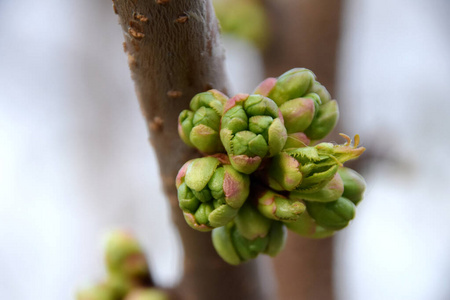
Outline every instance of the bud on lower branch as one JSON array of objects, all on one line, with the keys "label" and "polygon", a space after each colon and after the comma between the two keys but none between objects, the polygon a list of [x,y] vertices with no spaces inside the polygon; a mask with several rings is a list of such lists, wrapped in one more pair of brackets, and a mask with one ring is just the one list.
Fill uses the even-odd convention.
[{"label": "bud on lower branch", "polygon": [[155,288],[147,288],[143,289],[139,289],[135,290],[128,294],[126,298],[123,300],[169,300],[169,296],[163,291]]},{"label": "bud on lower branch", "polygon": [[147,261],[143,250],[135,238],[131,234],[121,230],[117,230],[110,233],[106,243],[105,252],[105,256],[106,266],[109,274],[112,275],[121,277],[135,281],[146,281],[149,277],[149,270]]},{"label": "bud on lower branch", "polygon": [[120,299],[120,295],[117,294],[108,284],[104,283],[103,284],[99,284],[91,287],[86,288],[77,292],[76,299],[79,300],[115,300]]}]

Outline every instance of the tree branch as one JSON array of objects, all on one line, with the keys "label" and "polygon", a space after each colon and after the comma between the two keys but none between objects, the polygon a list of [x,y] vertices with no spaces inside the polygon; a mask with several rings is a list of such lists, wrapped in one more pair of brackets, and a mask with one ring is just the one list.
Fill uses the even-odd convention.
[{"label": "tree branch", "polygon": [[179,231],[185,251],[184,277],[176,292],[184,299],[274,299],[272,279],[261,276],[261,259],[238,267],[228,266],[216,253],[212,246],[210,235],[197,232],[187,226],[178,205],[175,184],[176,174],[184,162],[199,155],[196,151],[184,145],[177,133],[177,117],[181,110],[188,108],[189,102],[195,94],[214,88],[227,94],[228,82],[223,65],[224,53],[220,44],[218,26],[210,1],[200,0],[149,0],[145,1],[133,0],[113,0],[114,10],[119,16],[125,39],[124,47],[128,55],[128,60],[137,95],[150,133],[150,140],[155,150],[159,163],[163,186],[171,205],[173,220]]},{"label": "tree branch", "polygon": [[[280,1],[264,0],[271,21],[272,35],[271,43],[264,55],[264,61],[266,69],[266,75],[275,77],[294,67],[305,67],[312,70],[320,81],[332,94],[335,89],[335,77],[337,52],[340,33],[341,0],[286,0]],[[279,284],[278,299],[318,299],[330,300],[334,298],[333,285],[333,239],[311,240],[300,237],[290,232],[288,236],[288,241],[284,252],[273,260]],[[331,140],[338,136],[332,134]]]}]

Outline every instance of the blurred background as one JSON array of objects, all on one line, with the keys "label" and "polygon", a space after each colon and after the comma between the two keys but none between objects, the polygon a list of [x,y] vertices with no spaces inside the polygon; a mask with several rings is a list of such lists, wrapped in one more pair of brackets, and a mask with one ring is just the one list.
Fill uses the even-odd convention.
[{"label": "blurred background", "polygon": [[[109,1],[60,1],[0,0],[0,295],[5,299],[72,299],[76,288],[104,277],[101,238],[109,229],[121,227],[134,231],[148,252],[155,279],[159,285],[170,286],[178,281],[183,255],[163,196],[155,158],[147,139],[146,125],[140,113],[122,44],[122,31]],[[340,42],[337,59],[337,84],[333,95],[340,103],[340,130],[350,135],[361,134],[362,145],[370,149],[359,167],[368,184],[365,199],[358,207],[356,218],[347,229],[337,234],[335,280],[338,299],[450,299],[448,280],[450,273],[450,174],[446,171],[450,165],[447,153],[450,148],[450,19],[450,2],[446,0],[411,1],[363,0],[346,0],[342,9]],[[227,66],[235,91],[250,92],[263,79],[264,67],[259,45],[233,36],[223,38],[227,53]]]}]

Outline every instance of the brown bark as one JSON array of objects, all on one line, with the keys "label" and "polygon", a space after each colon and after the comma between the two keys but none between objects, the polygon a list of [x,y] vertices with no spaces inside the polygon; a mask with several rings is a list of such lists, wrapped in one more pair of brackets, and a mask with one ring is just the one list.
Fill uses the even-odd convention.
[{"label": "brown bark", "polygon": [[199,155],[196,151],[184,145],[177,133],[177,117],[181,110],[188,108],[189,101],[197,93],[213,88],[227,92],[228,82],[223,65],[224,55],[219,40],[218,25],[210,1],[200,0],[149,0],[145,1],[133,0],[113,0],[114,10],[119,16],[125,39],[124,49],[128,54],[129,64],[136,91],[150,134],[150,140],[155,150],[159,162],[163,186],[171,205],[172,217],[181,237],[185,253],[184,274],[182,281],[176,289],[176,294],[183,299],[275,299],[270,278],[263,277],[260,269],[268,267],[258,260],[236,267],[225,264],[212,247],[210,234],[198,232],[187,226],[178,205],[175,184],[175,176],[184,162]]},{"label": "brown bark", "polygon": [[340,32],[340,19],[342,4],[342,0],[282,0],[278,1],[264,0],[268,11],[272,30],[271,42],[265,54],[266,75],[276,77],[282,73],[294,67],[304,67],[313,70],[320,82],[325,85],[330,92],[334,91],[337,50]]},{"label": "brown bark", "polygon": [[[294,67],[304,67],[313,70],[320,82],[325,85],[332,95],[335,87],[336,60],[340,29],[341,0],[284,0],[278,1],[264,0],[269,14],[272,28],[271,44],[264,55],[264,60],[266,68],[266,76],[276,77]],[[279,284],[279,299],[300,299],[329,300],[334,298],[333,287],[333,239],[311,240],[290,233],[286,247],[283,253],[273,260]]]}]

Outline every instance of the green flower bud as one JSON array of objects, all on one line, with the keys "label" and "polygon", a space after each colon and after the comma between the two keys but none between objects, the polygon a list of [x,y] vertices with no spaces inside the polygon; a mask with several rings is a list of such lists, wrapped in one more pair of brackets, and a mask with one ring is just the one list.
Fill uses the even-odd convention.
[{"label": "green flower bud", "polygon": [[343,181],[344,187],[344,192],[342,196],[350,200],[356,205],[362,200],[366,185],[364,178],[359,174],[355,171],[349,168],[343,167],[338,168],[338,172],[341,177]]},{"label": "green flower bud", "polygon": [[238,265],[242,262],[234,247],[233,242],[231,238],[231,229],[234,228],[234,224],[235,223],[231,222],[227,225],[222,227],[216,228],[212,231],[212,239],[213,245],[215,249],[221,258],[228,263],[232,265]]},{"label": "green flower bud", "polygon": [[329,202],[334,201],[341,197],[344,191],[344,184],[341,178],[337,172],[332,179],[332,180],[327,183],[323,188],[317,191],[311,193],[299,191],[294,191],[289,194],[292,199],[299,199],[311,201],[325,202]]},{"label": "green flower bud", "polygon": [[220,138],[228,154],[232,166],[237,170],[245,174],[249,174],[255,171],[261,163],[263,158],[273,156],[279,153],[284,147],[287,137],[286,129],[284,126],[282,115],[276,104],[271,99],[258,95],[239,94],[232,98],[225,104],[223,117],[221,123]]},{"label": "green flower bud", "polygon": [[190,132],[192,131],[193,125],[193,119],[194,113],[188,110],[183,110],[180,114],[178,120],[178,132],[180,137],[188,146],[195,147],[190,140]]},{"label": "green flower bud", "polygon": [[297,220],[301,214],[305,211],[306,208],[303,202],[285,197],[274,192],[268,189],[261,188],[256,194],[257,208],[262,215],[269,219],[288,222]]},{"label": "green flower bud", "polygon": [[220,152],[224,150],[219,138],[220,120],[222,113],[224,103],[229,99],[223,94],[216,90],[211,90],[206,92],[200,93],[193,97],[190,103],[190,107],[191,111],[187,110],[182,111],[178,120],[178,131],[181,138],[187,145],[195,147],[201,151],[210,154]]},{"label": "green flower bud", "polygon": [[333,130],[337,123],[339,116],[338,104],[335,99],[331,101],[326,103],[320,106],[315,117],[310,125],[304,132],[311,140],[319,140],[325,137]]},{"label": "green flower bud", "polygon": [[256,258],[260,253],[264,252],[268,245],[269,240],[268,233],[262,237],[256,237],[255,239],[251,240],[244,237],[239,230],[235,227],[231,232],[231,236],[233,244],[235,247],[237,253],[243,262],[245,261]]},{"label": "green flower bud", "polygon": [[180,170],[177,176],[176,183],[178,191],[179,206],[183,210],[186,221],[191,227],[200,231],[209,231],[213,228],[223,226],[233,219],[236,215],[239,209],[248,197],[250,182],[248,176],[240,173],[231,166],[223,163],[216,157],[204,157],[188,161]]},{"label": "green flower bud", "polygon": [[259,214],[252,206],[247,204],[242,207],[236,219],[227,225],[213,230],[212,236],[213,244],[218,254],[227,262],[231,264],[236,265],[251,259],[255,258],[261,253],[265,253],[274,256],[283,248],[286,238],[286,233],[281,223],[272,221]]},{"label": "green flower bud", "polygon": [[249,240],[242,236],[232,221],[229,225],[214,229],[212,233],[212,237],[213,245],[219,255],[225,261],[230,264],[235,265],[257,257],[257,255],[267,249],[269,242],[269,238],[267,235],[263,237],[258,237],[253,240]]},{"label": "green flower bud", "polygon": [[283,151],[288,149],[305,147],[309,145],[310,144],[310,140],[309,139],[304,133],[300,132],[298,132],[289,134],[288,135]]},{"label": "green flower bud", "polygon": [[284,102],[280,107],[284,120],[286,129],[288,133],[303,132],[310,125],[314,118],[315,112],[314,100],[310,98],[297,98]]},{"label": "green flower bud", "polygon": [[236,218],[234,221],[238,230],[242,236],[249,240],[253,240],[259,237],[264,237],[268,234],[272,221],[261,215],[251,204],[247,203],[243,205]]},{"label": "green flower bud", "polygon": [[327,89],[321,84],[319,82],[315,81],[307,92],[308,93],[313,93],[317,94],[320,98],[322,104],[325,104],[331,101],[331,96]]},{"label": "green flower bud", "polygon": [[114,300],[119,299],[118,296],[113,289],[112,289],[106,284],[100,284],[78,291],[77,294],[76,299],[79,300]]},{"label": "green flower bud", "polygon": [[278,78],[275,85],[271,90],[267,96],[272,99],[279,105],[281,105],[287,101],[293,99],[301,97],[308,91],[315,80],[315,76],[314,73],[307,69],[301,68],[296,68],[286,72],[279,77]]},{"label": "green flower bud", "polygon": [[283,224],[282,222],[273,222],[269,233],[269,241],[264,253],[270,256],[275,257],[277,254],[283,250],[286,242],[287,236],[287,232],[286,228]]},{"label": "green flower bud", "polygon": [[128,294],[125,300],[169,300],[169,296],[164,291],[154,288],[141,288],[143,289],[138,289],[134,290]]},{"label": "green flower bud", "polygon": [[106,243],[105,252],[105,258],[107,270],[111,274],[117,274],[123,277],[139,281],[145,281],[149,280],[149,270],[145,254],[136,239],[130,234],[124,231],[117,230],[110,233]]},{"label": "green flower bud", "polygon": [[336,231],[329,229],[327,229],[317,224],[313,218],[312,219],[306,210],[295,222],[285,223],[286,227],[290,230],[304,237],[316,239],[325,238],[333,235]]},{"label": "green flower bud", "polygon": [[317,202],[311,202],[305,200],[308,212],[312,218],[316,221],[316,223],[326,228],[337,230],[341,229],[347,226],[350,220],[354,219],[355,213],[355,205],[349,200],[341,196],[338,200],[330,202],[323,203]]}]

